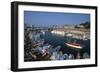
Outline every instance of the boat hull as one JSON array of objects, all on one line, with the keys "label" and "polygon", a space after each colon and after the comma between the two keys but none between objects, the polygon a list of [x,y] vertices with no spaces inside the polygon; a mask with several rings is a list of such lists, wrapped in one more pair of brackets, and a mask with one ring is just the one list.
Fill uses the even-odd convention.
[{"label": "boat hull", "polygon": [[66,45],[73,48],[82,49],[83,47],[82,46],[78,46],[67,43],[65,43]]}]

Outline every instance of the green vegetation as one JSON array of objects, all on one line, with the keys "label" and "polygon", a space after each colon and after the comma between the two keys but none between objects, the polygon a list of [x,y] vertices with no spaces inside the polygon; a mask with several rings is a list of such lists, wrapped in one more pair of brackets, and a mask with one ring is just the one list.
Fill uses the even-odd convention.
[{"label": "green vegetation", "polygon": [[86,22],[84,23],[78,24],[84,26],[84,28],[89,29],[90,27],[90,22]]},{"label": "green vegetation", "polygon": [[80,23],[79,25],[75,25],[75,28],[81,28],[90,29],[90,22],[86,21],[88,22]]}]

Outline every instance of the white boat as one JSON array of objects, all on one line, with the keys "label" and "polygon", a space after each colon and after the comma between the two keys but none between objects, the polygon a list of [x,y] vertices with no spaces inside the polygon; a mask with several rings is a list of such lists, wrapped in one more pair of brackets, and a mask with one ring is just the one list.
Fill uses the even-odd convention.
[{"label": "white boat", "polygon": [[64,35],[66,36],[64,37],[72,37],[73,35],[74,34],[68,33]]},{"label": "white boat", "polygon": [[45,35],[45,31],[41,31],[42,34]]},{"label": "white boat", "polygon": [[64,43],[68,46],[74,48],[82,49],[83,47],[78,43]]}]

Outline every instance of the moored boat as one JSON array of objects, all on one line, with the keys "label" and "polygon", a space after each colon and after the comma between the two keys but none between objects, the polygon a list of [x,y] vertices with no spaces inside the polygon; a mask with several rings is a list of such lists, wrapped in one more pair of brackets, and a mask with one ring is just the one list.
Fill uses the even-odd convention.
[{"label": "moored boat", "polygon": [[82,49],[83,47],[84,46],[80,46],[82,45],[78,43],[64,43],[68,46],[74,48]]}]

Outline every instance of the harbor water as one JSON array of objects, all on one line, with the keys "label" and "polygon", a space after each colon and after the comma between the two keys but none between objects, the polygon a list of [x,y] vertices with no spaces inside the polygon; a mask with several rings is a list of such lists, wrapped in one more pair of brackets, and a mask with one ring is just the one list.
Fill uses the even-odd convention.
[{"label": "harbor water", "polygon": [[[78,39],[65,37],[60,35],[54,34],[49,31],[46,31],[45,34],[41,35],[41,36],[45,41],[45,43],[47,43],[51,45],[53,46],[51,47],[61,46],[60,52],[61,50],[65,55],[65,53],[69,54],[73,54],[76,58],[76,54],[79,52],[81,56],[82,57],[84,53],[87,53],[89,56],[90,58],[90,40],[89,39],[87,40]],[[81,50],[75,50],[74,48],[68,47],[65,43],[72,42],[76,41],[80,43],[80,45],[81,43],[83,47],[84,46]]]}]

